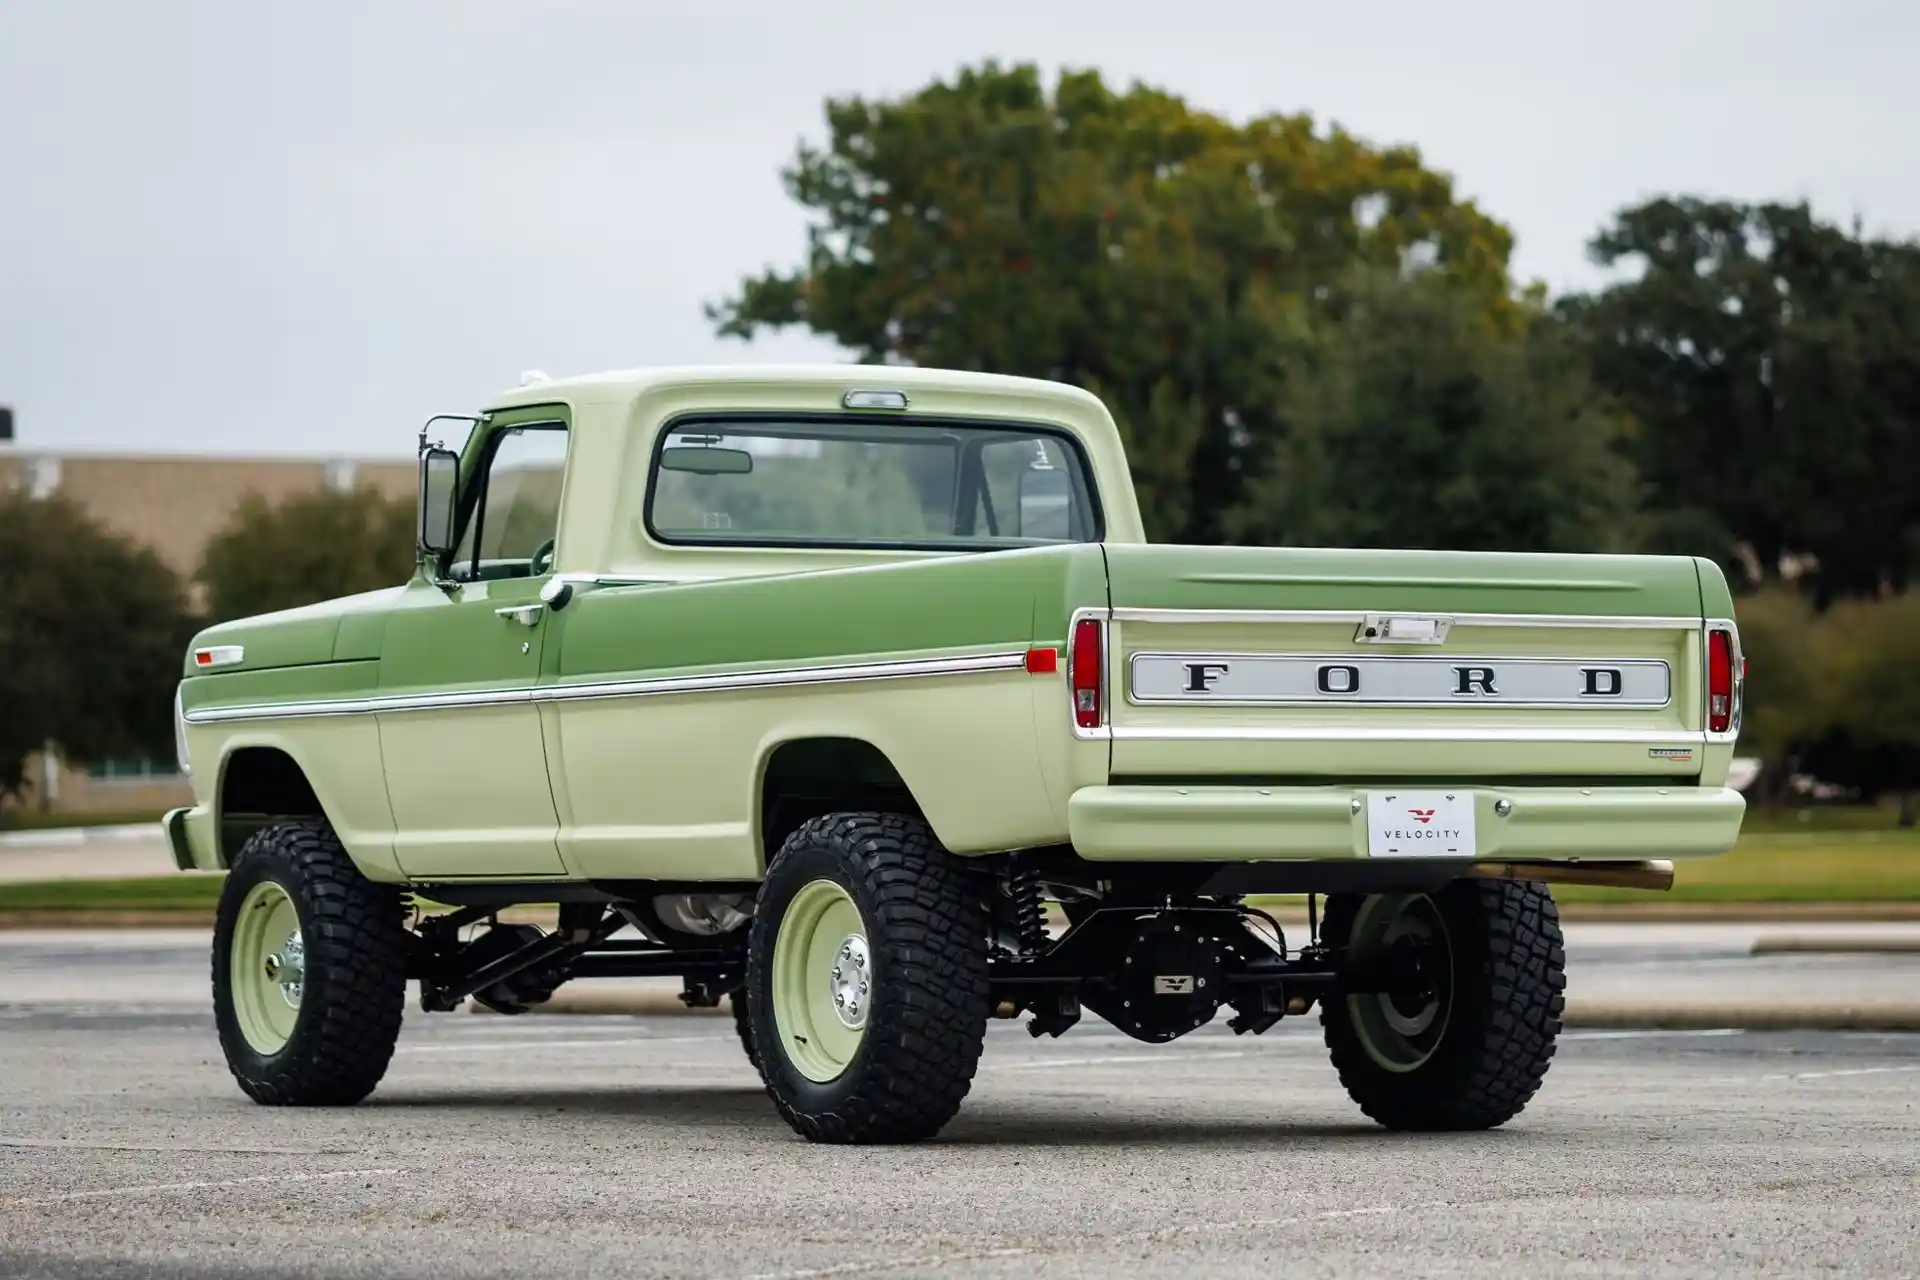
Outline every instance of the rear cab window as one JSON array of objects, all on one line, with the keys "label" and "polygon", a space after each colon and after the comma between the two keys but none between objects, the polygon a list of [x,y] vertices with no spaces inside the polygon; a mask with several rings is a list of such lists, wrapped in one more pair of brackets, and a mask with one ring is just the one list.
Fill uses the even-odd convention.
[{"label": "rear cab window", "polygon": [[1085,456],[1073,437],[1055,428],[968,420],[851,420],[844,418],[705,416],[675,422],[662,432],[653,457],[647,500],[647,525],[653,537],[667,544],[780,546],[926,550],[987,550],[1099,539],[1103,530]]}]

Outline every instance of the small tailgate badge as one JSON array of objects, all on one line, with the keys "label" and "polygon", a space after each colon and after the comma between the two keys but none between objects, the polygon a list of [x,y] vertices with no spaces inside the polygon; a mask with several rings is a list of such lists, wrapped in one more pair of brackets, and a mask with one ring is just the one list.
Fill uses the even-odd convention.
[{"label": "small tailgate badge", "polygon": [[1369,614],[1356,630],[1353,642],[1363,644],[1389,644],[1436,645],[1444,643],[1453,623],[1452,618],[1427,615],[1379,615]]}]

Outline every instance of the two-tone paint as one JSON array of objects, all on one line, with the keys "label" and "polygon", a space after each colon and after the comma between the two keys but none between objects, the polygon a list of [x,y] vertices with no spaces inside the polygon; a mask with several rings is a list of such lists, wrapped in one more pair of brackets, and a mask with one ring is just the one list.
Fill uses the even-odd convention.
[{"label": "two-tone paint", "polygon": [[[655,371],[545,384],[501,396],[465,445],[461,469],[470,481],[492,431],[541,421],[566,424],[570,437],[553,568],[548,576],[442,586],[429,581],[209,629],[192,645],[242,656],[211,671],[189,657],[179,699],[197,803],[167,823],[184,865],[223,867],[257,818],[230,803],[229,770],[270,752],[292,763],[362,869],[383,881],[642,879],[754,881],[765,867],[764,796],[769,776],[810,744],[857,743],[879,755],[950,850],[965,854],[1071,843],[1090,859],[1329,859],[1366,855],[1355,799],[1377,780],[1458,782],[1478,792],[1484,857],[1685,856],[1723,851],[1736,837],[1742,804],[1724,785],[1731,745],[1704,732],[1703,619],[1732,616],[1724,582],[1712,564],[1688,559],[1146,546],[1116,427],[1096,398],[1055,384],[974,374],[834,366],[808,369]],[[1105,541],[982,554],[669,545],[652,538],[643,515],[648,470],[662,425],[685,413],[836,412],[851,387],[900,387],[918,414],[1046,424],[1081,441],[1100,495]],[[1128,659],[1161,653],[1474,654],[1667,663],[1673,696],[1661,707],[1200,706],[1130,698]],[[1068,663],[1032,664],[1031,649],[1066,651],[1076,619],[1100,626],[1106,694],[1100,725],[1076,729],[1067,693]],[[1440,645],[1357,644],[1356,626],[1396,612],[1446,620]],[[542,598],[553,580],[572,588],[557,610]]]}]

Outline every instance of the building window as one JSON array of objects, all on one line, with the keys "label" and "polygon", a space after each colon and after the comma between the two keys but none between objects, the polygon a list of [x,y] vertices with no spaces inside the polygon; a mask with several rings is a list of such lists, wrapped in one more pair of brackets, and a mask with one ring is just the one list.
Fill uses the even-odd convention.
[{"label": "building window", "polygon": [[171,782],[180,776],[176,766],[170,762],[156,762],[144,757],[124,757],[104,759],[90,763],[87,768],[89,778],[96,781],[115,782]]}]

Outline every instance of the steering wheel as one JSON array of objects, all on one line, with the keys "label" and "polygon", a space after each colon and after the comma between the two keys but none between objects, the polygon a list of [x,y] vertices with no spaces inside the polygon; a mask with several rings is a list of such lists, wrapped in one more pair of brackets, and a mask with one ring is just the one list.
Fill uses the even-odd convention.
[{"label": "steering wheel", "polygon": [[550,537],[534,553],[530,562],[530,576],[540,577],[552,568],[556,539]]}]

